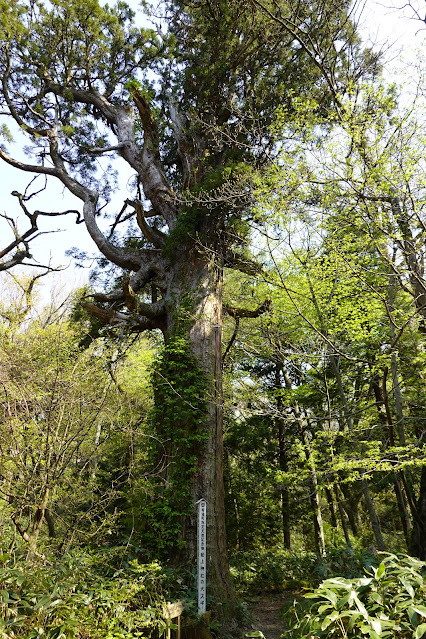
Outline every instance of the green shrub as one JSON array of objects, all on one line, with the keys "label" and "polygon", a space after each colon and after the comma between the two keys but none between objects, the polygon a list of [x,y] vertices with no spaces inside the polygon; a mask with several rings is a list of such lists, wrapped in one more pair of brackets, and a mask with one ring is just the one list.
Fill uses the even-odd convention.
[{"label": "green shrub", "polygon": [[426,564],[409,556],[380,553],[381,562],[377,568],[372,567],[365,577],[353,579],[338,577],[326,579],[315,591],[304,595],[311,605],[295,604],[292,613],[293,618],[290,629],[282,636],[291,639],[317,639],[358,638],[365,637],[371,639],[419,639],[426,636]]},{"label": "green shrub", "polygon": [[231,570],[236,588],[241,592],[252,592],[270,590],[293,589],[316,586],[325,577],[338,574],[347,577],[354,577],[362,573],[364,568],[369,568],[378,562],[378,557],[367,551],[354,551],[345,547],[341,548],[328,549],[326,555],[323,559],[313,552],[293,552],[279,547],[243,552],[235,552],[231,558]]},{"label": "green shrub", "polygon": [[325,557],[317,557],[313,570],[313,578],[318,579],[317,583],[322,579],[337,575],[348,578],[355,578],[364,572],[364,570],[370,570],[372,566],[376,566],[380,563],[380,559],[375,551],[371,551],[367,549],[351,549],[346,546],[337,548],[328,548]]},{"label": "green shrub", "polygon": [[30,562],[5,555],[1,555],[0,580],[0,638],[5,639],[66,639],[71,638],[92,639],[129,639],[150,637],[153,631],[161,632],[166,628],[162,613],[165,600],[163,584],[164,574],[158,563],[140,564],[134,559],[126,569],[119,569],[110,575],[107,554],[96,556],[76,551],[68,554],[58,563],[46,561]]},{"label": "green shrub", "polygon": [[315,553],[300,552],[296,553],[280,548],[260,549],[255,551],[235,552],[231,558],[231,571],[236,589],[241,592],[252,592],[270,590],[277,590],[296,587],[311,584],[310,578],[316,562],[316,557]]}]

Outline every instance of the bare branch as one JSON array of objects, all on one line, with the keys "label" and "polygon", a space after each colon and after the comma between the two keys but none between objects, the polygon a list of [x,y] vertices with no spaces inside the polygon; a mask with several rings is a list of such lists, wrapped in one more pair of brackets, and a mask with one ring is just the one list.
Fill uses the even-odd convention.
[{"label": "bare branch", "polygon": [[163,216],[170,228],[174,226],[177,216],[174,202],[174,195],[167,181],[161,162],[159,151],[157,126],[152,116],[147,100],[138,92],[134,92],[133,98],[141,118],[144,131],[144,143],[142,153],[134,139],[134,125],[135,115],[133,109],[111,104],[106,97],[94,89],[86,90],[55,84],[48,75],[47,70],[43,68],[41,72],[46,82],[46,91],[65,98],[71,96],[75,101],[92,105],[99,109],[116,133],[122,157],[137,171],[143,185],[145,195],[152,203],[158,214]]},{"label": "bare branch", "polygon": [[123,142],[118,144],[106,147],[96,147],[87,149],[87,153],[94,154],[101,154],[117,150],[119,150],[123,149],[126,145],[127,144]]},{"label": "bare branch", "polygon": [[41,165],[30,165],[19,161],[13,158],[8,155],[0,148],[0,158],[10,165],[14,167],[23,171],[28,172],[49,175],[59,177],[58,173],[56,168],[52,168]]},{"label": "bare branch", "polygon": [[267,299],[259,306],[256,309],[252,310],[242,308],[238,308],[224,304],[223,309],[227,314],[235,318],[256,318],[265,313],[269,311],[271,307],[271,300]]},{"label": "bare branch", "polygon": [[257,275],[263,272],[263,266],[253,260],[248,259],[230,250],[226,250],[224,257],[224,267],[240,271],[249,275]]},{"label": "bare branch", "polygon": [[33,257],[27,252],[23,250],[24,251],[18,251],[12,258],[7,261],[0,264],[0,271],[5,271],[10,269],[17,265],[22,264],[24,259]]},{"label": "bare branch", "polygon": [[140,309],[146,315],[124,313],[113,309],[103,309],[89,302],[83,302],[82,305],[92,314],[99,318],[103,324],[114,326],[121,326],[126,328],[133,332],[141,332],[145,330],[151,330],[163,327],[164,319],[164,302],[151,305],[149,304],[142,304]]},{"label": "bare branch", "polygon": [[224,364],[225,360],[231,349],[236,339],[238,332],[239,328],[240,318],[239,316],[235,316],[235,325],[233,333],[224,353],[222,357],[222,367]]},{"label": "bare branch", "polygon": [[144,235],[157,249],[163,248],[166,239],[166,235],[157,229],[148,225],[144,218],[144,213],[142,205],[140,201],[136,201],[136,216],[138,224]]}]

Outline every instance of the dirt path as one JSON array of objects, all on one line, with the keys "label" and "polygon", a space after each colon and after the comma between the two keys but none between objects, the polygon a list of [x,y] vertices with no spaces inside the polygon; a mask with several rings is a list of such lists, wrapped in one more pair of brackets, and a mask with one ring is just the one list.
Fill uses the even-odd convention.
[{"label": "dirt path", "polygon": [[285,604],[293,600],[294,596],[291,592],[287,593],[261,595],[251,602],[251,609],[253,613],[255,629],[261,631],[264,635],[266,639],[279,639],[284,629],[284,624],[282,620],[280,612]]}]

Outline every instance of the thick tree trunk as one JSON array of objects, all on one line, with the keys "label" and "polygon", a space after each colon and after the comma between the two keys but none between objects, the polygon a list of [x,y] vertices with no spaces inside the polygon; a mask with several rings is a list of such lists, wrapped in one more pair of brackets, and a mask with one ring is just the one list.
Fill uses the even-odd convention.
[{"label": "thick tree trunk", "polygon": [[[168,292],[166,299],[170,300],[170,307],[166,303],[168,314],[165,332],[166,342],[183,332],[193,358],[207,384],[204,400],[207,408],[200,431],[205,435],[205,439],[196,442],[193,450],[197,459],[195,471],[190,479],[190,487],[192,515],[183,519],[182,538],[185,543],[184,553],[189,562],[195,566],[196,558],[197,525],[195,504],[201,497],[207,501],[207,580],[217,606],[221,602],[233,601],[233,594],[228,562],[225,523],[223,470],[223,408],[221,351],[222,329],[222,270],[213,257],[210,261],[196,253],[182,255],[180,262],[170,274]],[[179,398],[177,398],[176,414],[179,412]]]}]

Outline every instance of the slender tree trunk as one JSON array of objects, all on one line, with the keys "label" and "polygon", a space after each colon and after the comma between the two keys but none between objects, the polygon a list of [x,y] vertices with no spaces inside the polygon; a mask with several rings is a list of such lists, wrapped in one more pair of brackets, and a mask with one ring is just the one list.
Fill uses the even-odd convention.
[{"label": "slender tree trunk", "polygon": [[[409,218],[403,207],[398,193],[394,189],[394,196],[391,200],[392,211],[401,233],[405,259],[407,267],[414,300],[414,304],[422,320],[420,324],[420,330],[426,333],[426,289],[424,275],[424,262],[423,255],[416,250],[416,242],[410,224]],[[411,482],[408,475],[403,476],[404,485],[413,516],[413,529],[410,547],[412,552],[421,559],[426,559],[426,466],[423,466],[420,480],[419,495],[416,503],[414,504]],[[405,442],[402,420],[398,416],[398,421],[401,425],[399,429],[399,440]],[[396,373],[393,380],[398,382]],[[394,387],[399,390],[399,382]],[[400,415],[402,419],[402,401]],[[397,402],[401,401],[399,396]]]},{"label": "slender tree trunk", "polygon": [[[398,436],[398,441],[400,446],[406,446],[405,425],[403,410],[402,394],[399,381],[397,356],[394,350],[391,356],[391,371],[395,397],[396,428]],[[410,511],[414,520],[416,514],[415,499],[412,476],[409,470],[403,470],[397,474],[403,486]],[[395,339],[395,333],[392,322],[390,333],[392,341]],[[408,522],[408,530],[412,530],[412,522],[407,512]]]},{"label": "slender tree trunk", "polygon": [[[372,529],[375,536],[378,549],[383,550],[385,549],[384,542],[381,531],[380,523],[374,504],[367,481],[364,478],[361,482],[361,486],[370,520]],[[343,406],[345,419],[347,426],[350,431],[353,430],[353,423],[348,402],[341,378],[340,368],[334,356],[332,356],[331,360],[334,370],[341,400]],[[362,468],[360,472],[364,472]]]},{"label": "slender tree trunk", "polygon": [[[278,434],[279,456],[279,470],[285,473],[288,472],[288,459],[287,446],[285,436],[285,428],[282,417],[282,411],[283,409],[281,397],[278,393],[277,398],[277,416],[276,418]],[[290,549],[291,545],[290,516],[290,494],[287,486],[282,486],[280,490],[283,543],[285,548]],[[275,386],[276,390],[281,390],[281,379],[280,375],[283,370],[282,364],[275,364]],[[289,380],[285,378],[285,384],[287,385]]]},{"label": "slender tree trunk", "polygon": [[[393,384],[395,399],[396,426],[398,435],[398,439],[401,446],[405,446],[406,444],[402,397],[401,388],[399,382],[397,359],[398,358],[394,350],[391,355],[391,372]],[[392,342],[395,338],[395,332],[393,326],[391,328],[390,335]]]},{"label": "slender tree trunk", "polygon": [[29,533],[28,546],[28,551],[27,555],[29,559],[36,554],[37,545],[40,532],[47,507],[49,501],[50,493],[49,488],[46,488],[44,492],[43,496],[36,510],[35,514],[31,532]]},{"label": "slender tree trunk", "polygon": [[421,326],[424,333],[425,331],[426,309],[426,289],[424,277],[424,267],[423,256],[421,252],[416,250],[416,241],[410,224],[410,220],[402,204],[396,189],[392,189],[395,195],[391,198],[391,204],[392,212],[397,223],[401,234],[404,257],[407,267],[415,306],[422,320]]},{"label": "slender tree trunk", "polygon": [[332,491],[330,487],[326,485],[325,490],[326,496],[330,514],[330,520],[332,527],[337,529],[338,525],[334,500]]},{"label": "slender tree trunk", "polygon": [[340,519],[342,524],[342,528],[344,533],[345,540],[348,547],[351,548],[351,544],[346,518],[345,512],[343,506],[338,484],[336,483],[334,486],[334,491],[339,511]]},{"label": "slender tree trunk", "polygon": [[33,520],[31,530],[25,529],[22,526],[16,514],[12,514],[11,518],[15,526],[15,528],[23,539],[27,544],[27,558],[31,558],[36,554],[38,539],[49,501],[50,495],[50,489],[46,488],[40,501],[40,502],[35,511]]},{"label": "slender tree trunk", "polygon": [[[326,551],[322,517],[318,489],[318,484],[315,463],[312,453],[309,438],[307,431],[303,428],[301,420],[301,413],[297,402],[292,409],[299,426],[302,430],[302,437],[304,445],[305,455],[310,468],[310,482],[311,486],[310,493],[310,498],[312,510],[314,530],[315,540],[317,550],[320,556],[324,556]],[[287,371],[283,368],[282,370],[286,388],[291,388],[291,381]]]},{"label": "slender tree trunk", "polygon": [[416,505],[417,516],[416,517],[413,524],[413,531],[410,550],[415,556],[424,561],[426,560],[426,464],[422,468],[419,491],[419,496]]},{"label": "slender tree trunk", "polygon": [[344,497],[344,501],[341,500],[342,506],[347,516],[352,533],[356,538],[359,533],[360,524],[359,507],[359,503],[362,495],[362,491],[355,491],[355,484],[342,484],[340,486],[340,490]]},{"label": "slender tree trunk", "polygon": [[325,556],[326,552],[322,516],[319,497],[317,476],[315,464],[310,445],[309,437],[305,429],[303,433],[303,437],[305,453],[310,469],[310,498],[312,510],[315,539],[317,549],[319,556]]},{"label": "slender tree trunk", "polygon": [[[385,371],[383,379],[383,388],[380,384],[380,379],[378,373],[373,376],[372,384],[375,397],[379,420],[388,433],[390,445],[395,447],[395,435],[386,386],[386,382],[387,376]],[[411,528],[411,522],[407,510],[406,502],[400,478],[400,473],[393,473],[394,492],[396,497],[401,524],[406,542],[408,548]]]},{"label": "slender tree trunk", "polygon": [[50,509],[46,508],[45,510],[44,517],[48,527],[49,537],[51,538],[56,538],[55,520],[53,515]]},{"label": "slender tree trunk", "polygon": [[[291,546],[290,517],[290,494],[287,486],[282,486],[280,489],[281,504],[282,526],[284,547],[290,550]],[[284,434],[284,427],[281,419],[278,425],[279,445],[279,467],[281,472],[288,472],[288,459]]]},{"label": "slender tree trunk", "polygon": [[381,551],[385,551],[386,549],[384,541],[381,530],[380,522],[372,499],[368,484],[366,479],[362,479],[361,484],[364,498],[367,510],[370,520],[372,528],[376,541],[377,549]]},{"label": "slender tree trunk", "polygon": [[228,452],[225,447],[224,452],[224,461],[225,477],[227,478],[228,486],[228,503],[231,502],[234,515],[235,523],[235,545],[236,549],[240,549],[240,520],[238,502],[234,492],[232,474],[231,470],[231,466],[229,462],[229,456]]}]

